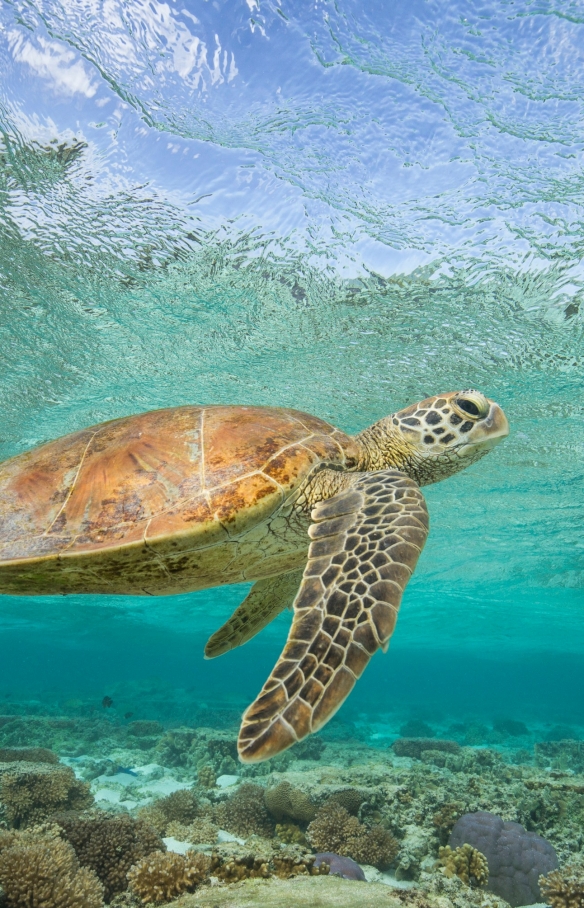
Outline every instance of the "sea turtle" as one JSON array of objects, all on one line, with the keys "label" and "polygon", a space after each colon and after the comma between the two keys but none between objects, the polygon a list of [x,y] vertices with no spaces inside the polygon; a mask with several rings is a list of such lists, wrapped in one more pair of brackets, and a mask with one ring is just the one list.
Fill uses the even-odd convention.
[{"label": "sea turtle", "polygon": [[382,419],[353,437],[318,418],[296,410],[249,406],[183,406],[117,419],[58,439],[0,464],[0,593],[16,595],[91,594],[167,595],[253,580],[252,590],[230,619],[207,641],[206,655],[213,658],[247,641],[286,607],[294,605],[290,634],[281,656],[256,700],[244,714],[239,739],[239,754],[244,763],[268,759],[323,726],[344,701],[376,649],[387,650],[403,591],[428,535],[428,515],[420,487],[443,479],[476,461],[508,434],[508,421],[499,406],[474,389],[429,398]]}]

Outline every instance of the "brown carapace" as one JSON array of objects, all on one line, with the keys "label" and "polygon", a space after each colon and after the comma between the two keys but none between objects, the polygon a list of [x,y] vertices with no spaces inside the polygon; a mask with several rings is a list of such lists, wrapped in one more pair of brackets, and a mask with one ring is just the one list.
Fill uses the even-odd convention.
[{"label": "brown carapace", "polygon": [[508,434],[508,422],[499,406],[473,390],[432,397],[382,420],[353,437],[315,417],[293,410],[255,407],[178,407],[120,419],[69,435],[0,464],[0,593],[16,595],[91,594],[167,595],[252,580],[255,585],[229,621],[209,639],[205,652],[210,659],[246,642],[286,607],[293,606],[294,614],[287,645],[259,696],[244,715],[239,740],[240,758],[248,762],[266,760],[322,726],[338,709],[377,648],[385,650],[394,627],[402,594],[427,537],[428,517],[420,486],[443,479],[478,459]]}]

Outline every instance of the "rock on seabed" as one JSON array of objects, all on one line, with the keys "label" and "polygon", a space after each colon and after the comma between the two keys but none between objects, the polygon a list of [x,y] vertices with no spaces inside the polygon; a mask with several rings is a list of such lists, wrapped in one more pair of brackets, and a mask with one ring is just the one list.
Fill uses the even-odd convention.
[{"label": "rock on seabed", "polygon": [[[267,880],[253,879],[229,887],[206,887],[191,895],[182,897],[167,908],[347,908],[352,905],[357,905],[361,908],[404,908],[403,892],[394,891],[382,884],[346,880],[336,877],[322,877],[300,876],[288,880],[274,879]],[[422,892],[414,893],[409,891],[407,904],[408,908],[452,908],[453,903],[441,896],[435,897]]]}]

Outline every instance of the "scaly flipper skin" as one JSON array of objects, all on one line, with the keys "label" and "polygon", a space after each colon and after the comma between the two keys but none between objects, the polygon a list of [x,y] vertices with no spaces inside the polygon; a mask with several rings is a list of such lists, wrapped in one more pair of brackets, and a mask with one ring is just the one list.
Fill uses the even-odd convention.
[{"label": "scaly flipper skin", "polygon": [[303,577],[303,570],[298,570],[256,581],[249,593],[227,622],[218,629],[209,639],[205,647],[205,657],[209,659],[214,658],[246,643],[276,617],[281,611],[292,606]]},{"label": "scaly flipper skin", "polygon": [[274,756],[324,725],[340,707],[376,650],[386,649],[395,625],[403,591],[415,567],[428,533],[428,514],[423,496],[417,484],[402,472],[392,469],[370,473],[346,475],[346,488],[313,508],[308,561],[294,607],[295,615],[286,645],[279,660],[258,697],[244,715],[238,741],[240,759],[244,762],[258,762]]}]

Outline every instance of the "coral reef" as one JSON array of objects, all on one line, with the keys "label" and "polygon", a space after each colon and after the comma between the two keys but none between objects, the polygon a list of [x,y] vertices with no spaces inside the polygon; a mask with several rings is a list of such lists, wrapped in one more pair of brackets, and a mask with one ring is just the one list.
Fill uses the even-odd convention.
[{"label": "coral reef", "polygon": [[325,741],[319,735],[311,735],[296,745],[293,752],[293,758],[296,760],[320,760],[326,745]]},{"label": "coral reef", "polygon": [[128,884],[127,875],[129,869],[141,859],[156,851],[165,851],[165,845],[155,831],[144,822],[125,815],[111,815],[98,812],[84,816],[73,813],[58,814],[53,818],[62,831],[62,835],[72,846],[81,865],[94,871],[103,884],[106,901],[126,889]]},{"label": "coral reef", "polygon": [[535,743],[535,761],[537,766],[544,767],[550,765],[552,769],[562,771],[570,770],[579,773],[584,772],[584,741],[565,739],[565,740],[541,742]]},{"label": "coral reef", "polygon": [[222,774],[236,774],[240,769],[237,756],[236,737],[231,733],[217,729],[180,727],[166,731],[156,744],[153,754],[156,760],[166,766],[186,768],[199,774],[201,770],[212,771],[216,777]]},{"label": "coral reef", "polygon": [[394,861],[399,851],[398,842],[388,830],[378,825],[369,827],[361,823],[344,808],[333,800],[329,800],[318,812],[315,818],[308,827],[307,835],[313,847],[319,852],[331,852],[351,858],[361,863],[367,863],[384,870]]},{"label": "coral reef", "polygon": [[582,867],[577,868],[567,867],[561,870],[557,870],[539,878],[539,885],[542,897],[551,908],[584,908],[584,871]]},{"label": "coral reef", "polygon": [[[116,730],[109,721],[101,716],[97,718],[73,718],[62,716],[14,716],[0,716],[0,745],[7,748],[36,747],[46,748],[60,754],[91,753],[101,756],[104,752],[104,743],[111,739]],[[128,733],[125,728],[119,728],[120,738]]]},{"label": "coral reef", "polygon": [[158,807],[161,799],[139,809],[137,813],[137,818],[141,821],[150,826],[161,836],[165,836],[167,826],[169,821],[163,810]]},{"label": "coral reef", "polygon": [[222,881],[228,883],[238,882],[245,879],[261,878],[266,879],[272,876],[287,878],[305,874],[319,875],[328,874],[328,866],[315,867],[314,855],[306,852],[303,848],[297,845],[277,846],[264,841],[249,842],[244,846],[229,844],[218,847],[213,853],[210,873]]},{"label": "coral reef", "polygon": [[208,789],[213,788],[216,784],[216,775],[212,767],[208,765],[203,765],[198,768],[197,775],[197,780],[202,787]]},{"label": "coral reef", "polygon": [[213,844],[216,842],[219,829],[215,824],[205,817],[196,818],[191,824],[183,824],[176,821],[172,821],[166,825],[166,835],[171,836],[180,841],[184,841],[193,844]]},{"label": "coral reef", "polygon": [[114,897],[114,898],[109,904],[108,908],[143,908],[144,904],[138,895],[129,889],[126,890],[126,891]]},{"label": "coral reef", "polygon": [[529,735],[529,730],[525,724],[521,721],[510,718],[500,717],[493,721],[493,729],[507,736],[517,737]]},{"label": "coral reef", "polygon": [[363,793],[353,788],[348,788],[337,791],[329,797],[329,802],[336,803],[345,808],[351,814],[355,816],[357,815],[364,799]]},{"label": "coral reef", "polygon": [[156,803],[156,809],[161,811],[168,822],[177,822],[185,824],[191,823],[199,814],[199,807],[197,799],[193,791],[188,789],[180,789],[160,799]]},{"label": "coral reef", "polygon": [[17,763],[0,764],[0,807],[2,815],[8,824],[16,829],[41,822],[57,811],[80,810],[90,806],[93,801],[89,785],[85,782],[77,780],[73,772],[69,767],[44,763],[17,762]]},{"label": "coral reef", "polygon": [[286,844],[294,844],[307,845],[308,842],[304,833],[298,825],[291,823],[284,823],[282,824],[276,824],[275,834],[278,839]]},{"label": "coral reef", "polygon": [[[370,894],[381,906],[385,902],[453,908],[505,908],[496,895],[482,888],[470,888],[455,874],[448,877],[437,860],[440,846],[461,846],[448,841],[456,822],[465,814],[487,811],[504,823],[515,822],[546,838],[556,850],[562,865],[584,865],[584,811],[583,742],[580,728],[558,729],[547,735],[532,717],[535,763],[531,740],[518,738],[519,728],[505,719],[486,724],[471,718],[454,725],[436,718],[437,738],[422,727],[401,728],[420,736],[384,750],[385,734],[393,734],[393,719],[381,735],[379,722],[345,721],[328,726],[312,751],[302,743],[274,761],[242,768],[235,760],[236,709],[223,709],[220,728],[182,726],[168,731],[146,717],[152,714],[134,700],[128,704],[142,718],[132,722],[121,720],[122,709],[103,711],[100,698],[92,704],[71,701],[66,709],[86,710],[85,717],[33,716],[0,716],[0,744],[11,763],[0,762],[0,777],[31,774],[31,791],[16,786],[10,825],[19,827],[19,835],[29,831],[31,823],[76,804],[61,790],[58,798],[39,798],[38,774],[47,785],[47,773],[71,774],[64,765],[29,763],[22,759],[28,748],[49,748],[74,757],[77,776],[91,781],[100,808],[95,815],[113,817],[126,810],[156,829],[159,849],[161,835],[171,835],[194,846],[207,845],[220,852],[224,878],[243,880],[235,886],[240,906],[247,905],[248,892],[262,892],[260,903],[273,898],[297,906],[290,880],[277,880],[276,868],[287,874],[302,865],[283,857],[285,843],[308,857],[298,878],[322,887],[311,891],[312,905],[320,892],[329,891],[329,878],[312,880],[310,869],[306,827],[318,819],[313,811],[340,809],[341,841],[323,837],[322,850],[381,866],[383,855],[375,854],[376,838],[389,839],[400,852],[392,865],[398,880],[409,881],[413,888],[386,893],[386,886],[336,880],[359,891],[359,903]],[[180,904],[222,905],[227,886],[201,886],[194,895],[182,895]],[[567,886],[551,873],[554,899],[575,898],[576,870]],[[139,908],[144,903],[128,890],[110,898],[111,908]],[[216,842],[219,827],[247,840],[244,846],[230,846]],[[220,772],[241,777],[244,783],[224,789],[214,784]],[[149,803],[151,797],[194,783],[195,787]],[[195,715],[190,701],[177,722],[192,722]],[[0,827],[9,820],[8,803],[0,802]],[[333,887],[322,903],[333,905],[340,896]],[[200,709],[203,723],[216,720],[212,709]],[[504,742],[498,750],[483,746],[496,740]],[[414,759],[395,759],[400,748]],[[156,714],[169,724],[166,707]],[[113,690],[116,705],[127,702]],[[365,873],[372,880],[376,872],[372,868]],[[134,865],[145,855],[132,857]],[[262,876],[265,863],[270,876]]]},{"label": "coral reef", "polygon": [[234,857],[219,864],[213,867],[213,875],[225,883],[232,883],[239,882],[245,879],[261,878],[268,879],[271,875],[268,862],[261,857],[254,854]]},{"label": "coral reef", "polygon": [[195,819],[199,817],[201,810],[194,792],[190,789],[180,789],[140,809],[138,813],[138,818],[155,829],[161,836],[174,834],[168,831],[169,825],[176,823],[186,826],[191,825]]},{"label": "coral reef", "polygon": [[303,822],[310,822],[316,816],[316,808],[307,794],[296,788],[286,781],[282,781],[276,787],[266,789],[264,793],[265,803],[269,811],[276,820],[280,822],[284,817]]},{"label": "coral reef", "polygon": [[579,740],[572,727],[566,724],[557,724],[550,728],[545,736],[545,740],[549,742],[558,742]]},{"label": "coral reef", "polygon": [[480,722],[476,721],[462,723],[454,723],[448,728],[447,733],[462,744],[469,746],[479,746],[491,743],[490,739],[492,734],[487,726]]},{"label": "coral reef", "polygon": [[55,764],[59,762],[58,757],[54,752],[46,748],[38,747],[24,747],[22,748],[0,748],[0,763],[20,762],[41,763]]},{"label": "coral reef", "polygon": [[390,866],[397,857],[399,850],[399,844],[393,835],[386,829],[379,825],[368,826],[362,825],[358,835],[350,838],[347,842],[347,854],[358,862],[370,864],[382,870]]},{"label": "coral reef", "polygon": [[435,736],[435,733],[431,727],[425,722],[419,719],[411,719],[399,728],[399,733],[402,738],[430,738]]},{"label": "coral reef", "polygon": [[354,837],[359,835],[361,824],[356,817],[351,816],[345,808],[338,804],[329,801],[320,808],[315,818],[308,827],[307,834],[309,840],[317,852],[331,852],[349,856],[347,850],[347,842]]},{"label": "coral reef", "polygon": [[397,756],[403,756],[417,759],[421,759],[423,751],[429,751],[456,754],[460,753],[461,749],[460,745],[454,741],[431,738],[400,738],[392,743],[392,749]]},{"label": "coral reef", "polygon": [[470,845],[466,844],[453,850],[449,845],[439,848],[439,858],[444,868],[445,874],[450,877],[456,874],[465,884],[479,886],[487,884],[489,875],[487,858]]},{"label": "coral reef", "polygon": [[432,821],[439,831],[440,841],[442,845],[446,844],[453,828],[456,822],[464,812],[464,805],[460,802],[447,802],[440,807],[440,810],[433,814]]},{"label": "coral reef", "polygon": [[157,761],[166,766],[188,766],[190,750],[197,734],[195,729],[182,727],[169,730],[160,738],[155,749]]},{"label": "coral reef", "polygon": [[163,726],[158,721],[152,720],[136,720],[128,724],[127,729],[128,735],[135,737],[150,737],[162,734],[164,730]]},{"label": "coral reef", "polygon": [[264,800],[264,789],[260,786],[248,782],[239,786],[235,793],[216,806],[214,813],[214,821],[222,828],[244,839],[252,835],[271,837],[274,833],[274,824],[268,813]]},{"label": "coral reef", "polygon": [[96,875],[90,870],[80,866],[73,848],[59,837],[57,828],[45,826],[22,831],[0,832],[0,882],[3,892],[3,904],[8,908],[103,908],[103,888]]},{"label": "coral reef", "polygon": [[328,852],[315,854],[314,866],[319,869],[323,866],[329,868],[329,874],[339,876],[345,879],[349,879],[365,881],[366,879],[364,872],[357,862],[350,858]]},{"label": "coral reef", "polygon": [[204,854],[192,852],[182,855],[173,853],[156,852],[140,860],[128,873],[129,886],[141,899],[145,903],[162,904],[184,893],[193,891],[208,875],[211,865],[211,859]]},{"label": "coral reef", "polygon": [[489,870],[488,889],[505,899],[512,906],[529,905],[540,900],[538,877],[558,867],[557,856],[551,844],[537,834],[526,831],[519,823],[505,822],[499,817],[484,811],[463,815],[455,824],[450,839],[450,846],[455,849],[462,844],[472,845],[486,857]]}]

